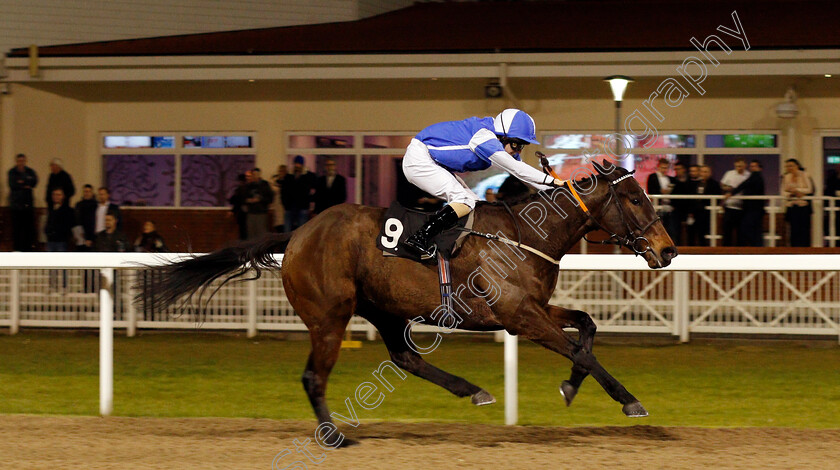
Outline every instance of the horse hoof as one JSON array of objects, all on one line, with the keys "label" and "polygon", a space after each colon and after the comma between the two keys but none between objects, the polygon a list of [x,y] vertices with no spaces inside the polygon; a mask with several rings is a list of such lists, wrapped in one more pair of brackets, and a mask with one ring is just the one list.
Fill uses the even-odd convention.
[{"label": "horse hoof", "polygon": [[625,404],[622,409],[622,410],[627,417],[635,418],[642,417],[647,417],[648,413],[639,401],[631,403]]},{"label": "horse hoof", "polygon": [[471,396],[471,401],[474,405],[479,406],[487,405],[496,403],[496,399],[492,395],[483,389],[476,393]]},{"label": "horse hoof", "polygon": [[338,448],[345,448],[357,445],[361,444],[360,443],[359,441],[351,439],[345,437],[342,441],[338,446]]},{"label": "horse hoof", "polygon": [[570,406],[577,392],[577,389],[567,381],[563,381],[559,389],[560,393],[564,397],[567,407]]}]

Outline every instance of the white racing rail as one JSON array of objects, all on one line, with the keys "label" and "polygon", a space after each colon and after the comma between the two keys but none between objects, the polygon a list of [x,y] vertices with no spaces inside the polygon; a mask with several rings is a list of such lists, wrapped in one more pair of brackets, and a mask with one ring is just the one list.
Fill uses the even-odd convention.
[{"label": "white racing rail", "polygon": [[[689,332],[830,335],[840,337],[840,255],[680,255],[668,268],[652,271],[641,258],[630,255],[593,255],[567,255],[562,259],[560,278],[552,304],[589,311],[601,331],[667,333],[688,341]],[[16,253],[0,254],[0,288],[5,282],[7,294],[0,292],[0,325],[8,325],[13,334],[20,326],[85,327],[98,325],[100,330],[100,413],[105,417],[113,411],[113,344],[115,305],[121,298],[114,295],[115,270],[140,270],[143,266],[181,259],[193,255],[181,254],[108,253]],[[98,312],[95,320],[21,319],[22,291],[21,273],[41,273],[44,279],[48,270],[99,270]],[[214,323],[213,316],[208,317],[204,326],[223,328],[246,328],[250,336],[258,329],[306,330],[301,323],[271,323],[265,318],[258,324],[258,292],[264,308],[286,297],[265,291],[283,289],[278,280],[267,281],[265,276],[259,281],[247,283],[220,302],[229,303],[234,296],[239,320],[230,322],[229,315]],[[505,334],[505,423],[515,424],[517,420],[517,337]],[[188,322],[138,321],[130,319],[120,321],[131,336],[134,328],[174,328],[195,325]],[[47,297],[45,287],[28,294],[34,304]],[[60,272],[52,271],[51,283],[61,284]],[[121,307],[134,315],[127,295]],[[89,300],[96,294],[86,287],[85,294],[77,294]],[[71,302],[73,298],[57,295],[54,302]],[[257,282],[275,282],[271,286],[258,289]],[[34,308],[32,315],[43,313]]]}]

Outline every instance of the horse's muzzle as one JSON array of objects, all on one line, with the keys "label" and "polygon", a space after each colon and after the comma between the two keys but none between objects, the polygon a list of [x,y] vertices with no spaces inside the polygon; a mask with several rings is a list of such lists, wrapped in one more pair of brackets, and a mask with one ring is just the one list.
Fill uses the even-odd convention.
[{"label": "horse's muzzle", "polygon": [[672,245],[662,249],[660,253],[660,258],[662,263],[662,267],[668,266],[673,258],[675,258],[678,254],[677,247]]}]

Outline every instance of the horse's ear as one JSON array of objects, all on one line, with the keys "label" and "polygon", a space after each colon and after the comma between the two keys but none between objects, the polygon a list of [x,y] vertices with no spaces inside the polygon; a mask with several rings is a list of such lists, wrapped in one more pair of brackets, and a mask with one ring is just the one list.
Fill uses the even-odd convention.
[{"label": "horse's ear", "polygon": [[606,173],[604,169],[597,161],[593,160],[592,163],[594,167],[600,174],[604,174]]}]

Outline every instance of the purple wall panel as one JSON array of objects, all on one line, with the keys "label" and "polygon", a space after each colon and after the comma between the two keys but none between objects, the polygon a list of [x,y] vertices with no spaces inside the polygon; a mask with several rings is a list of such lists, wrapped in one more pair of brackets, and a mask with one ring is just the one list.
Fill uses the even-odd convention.
[{"label": "purple wall panel", "polygon": [[237,176],[255,167],[255,155],[181,155],[181,207],[200,207],[229,206],[228,200],[237,185]]},{"label": "purple wall panel", "polygon": [[123,205],[174,206],[174,167],[175,159],[174,155],[104,155],[105,184],[110,190],[112,200]]}]

